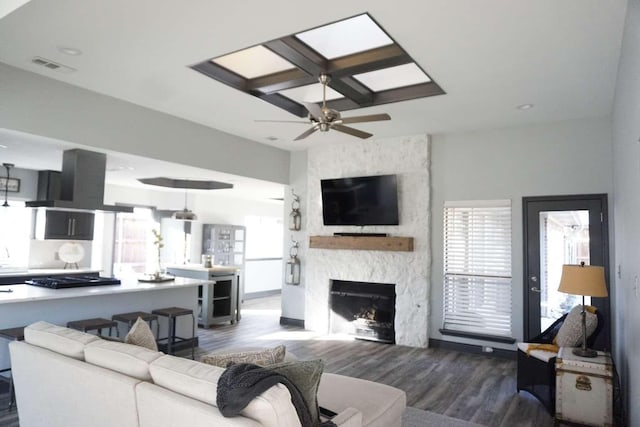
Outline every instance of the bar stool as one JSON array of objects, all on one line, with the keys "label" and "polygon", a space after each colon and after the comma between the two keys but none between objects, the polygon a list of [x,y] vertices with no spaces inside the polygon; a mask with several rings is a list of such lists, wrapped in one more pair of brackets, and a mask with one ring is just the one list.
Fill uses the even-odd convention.
[{"label": "bar stool", "polygon": [[[10,341],[24,341],[24,325],[23,327],[19,327],[4,329],[0,330],[0,337]],[[11,368],[0,369],[0,373],[10,372],[8,378],[2,375],[0,377],[8,382],[9,386],[9,405],[7,409],[10,410],[12,409],[15,403],[15,394],[12,377],[10,373],[11,372]]]},{"label": "bar stool", "polygon": [[137,312],[132,312],[116,314],[112,316],[112,321],[127,323],[129,331],[133,325],[139,317],[144,321],[148,322],[151,329],[154,321],[156,326],[156,338],[159,338],[159,328],[158,315],[140,311],[135,311]]},{"label": "bar stool", "polygon": [[97,331],[99,335],[102,335],[102,329],[109,328],[109,336],[112,336],[112,329],[115,328],[116,332],[116,336],[119,337],[118,325],[116,321],[111,320],[102,318],[93,318],[87,319],[67,322],[67,327],[85,332],[92,331]]},{"label": "bar stool", "polygon": [[[152,310],[152,314],[155,314],[159,316],[166,317],[168,321],[168,336],[165,338],[158,338],[158,342],[166,340],[167,342],[167,354],[173,354],[173,348],[175,344],[180,342],[191,341],[192,359],[195,359],[195,318],[193,310],[179,307],[167,307],[164,308]],[[192,338],[185,338],[176,336],[176,321],[179,316],[191,315],[192,319]]]}]

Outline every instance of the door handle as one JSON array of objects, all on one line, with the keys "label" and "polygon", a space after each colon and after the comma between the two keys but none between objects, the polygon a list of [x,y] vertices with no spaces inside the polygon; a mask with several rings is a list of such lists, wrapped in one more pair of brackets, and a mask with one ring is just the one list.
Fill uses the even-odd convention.
[{"label": "door handle", "polygon": [[541,290],[537,287],[533,286],[535,287],[531,287],[530,290],[534,292],[541,293]]}]

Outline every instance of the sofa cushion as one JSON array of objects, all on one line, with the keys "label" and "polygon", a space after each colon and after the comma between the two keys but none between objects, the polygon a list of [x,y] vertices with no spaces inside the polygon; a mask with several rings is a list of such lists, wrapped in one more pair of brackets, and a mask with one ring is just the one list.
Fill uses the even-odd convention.
[{"label": "sofa cushion", "polygon": [[84,360],[84,349],[87,344],[100,340],[96,336],[72,329],[52,324],[47,322],[40,321],[27,326],[24,330],[25,342],[80,360]]},{"label": "sofa cushion", "polygon": [[[164,388],[194,399],[216,406],[218,380],[225,369],[219,367],[172,356],[166,355],[157,359],[150,364],[150,373],[155,384]],[[284,385],[278,384],[255,398],[250,403],[241,413],[241,415],[255,420],[267,427],[299,426],[300,424],[294,407],[291,401],[291,395]]]},{"label": "sofa cushion", "polygon": [[310,412],[312,420],[316,423],[320,423],[320,417],[317,398],[318,389],[324,366],[323,360],[312,360],[310,361],[301,361],[285,362],[278,364],[266,366],[266,368],[274,371],[288,378],[296,387],[300,392],[305,400]]},{"label": "sofa cushion", "polygon": [[216,407],[147,382],[140,382],[136,388],[136,398],[138,410],[140,427],[183,427],[187,426],[192,427],[263,427],[257,421],[243,417],[225,418]]},{"label": "sofa cushion", "polygon": [[400,427],[403,412],[406,407],[406,395],[404,391],[384,384],[335,374],[325,373],[322,377],[318,392],[318,402],[320,406],[338,413],[345,411],[350,406],[362,412],[362,427]]},{"label": "sofa cushion", "polygon": [[124,340],[125,343],[131,344],[143,347],[153,351],[158,351],[158,346],[152,331],[146,321],[145,321],[139,316],[127,334]]},{"label": "sofa cushion", "polygon": [[84,350],[84,356],[86,361],[94,365],[110,369],[141,380],[147,381],[151,380],[151,375],[149,371],[149,364],[163,355],[163,353],[150,350],[146,348],[130,344],[104,340],[97,340],[87,345]]},{"label": "sofa cushion", "polygon": [[[582,305],[577,305],[571,309],[559,330],[554,341],[559,347],[575,347],[581,345],[583,342],[582,317]],[[598,321],[596,313],[591,311],[590,306],[586,306],[586,326],[587,338],[595,331]]]},{"label": "sofa cushion", "polygon": [[157,359],[150,364],[150,372],[153,382],[160,386],[184,395],[204,402],[215,406],[217,397],[217,383],[220,376],[224,371],[224,368],[205,364],[187,359],[166,355]]},{"label": "sofa cushion", "polygon": [[[24,342],[15,341],[10,343],[12,375],[15,385],[20,427],[93,427],[138,426],[138,412],[136,406],[136,387],[141,381],[129,376],[107,369]],[[7,425],[0,420],[0,425]]]},{"label": "sofa cushion", "polygon": [[225,368],[230,363],[249,363],[261,366],[266,366],[283,362],[285,357],[286,349],[285,345],[279,345],[273,348],[267,348],[255,350],[238,351],[219,353],[209,353],[202,356],[200,361],[204,363]]}]

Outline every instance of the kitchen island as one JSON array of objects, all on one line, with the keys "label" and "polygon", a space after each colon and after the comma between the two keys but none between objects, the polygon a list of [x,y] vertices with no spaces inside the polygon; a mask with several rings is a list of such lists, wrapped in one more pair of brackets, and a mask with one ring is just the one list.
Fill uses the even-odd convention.
[{"label": "kitchen island", "polygon": [[[22,284],[1,286],[0,290],[9,290],[13,292],[0,292],[0,329],[22,326],[41,320],[64,326],[69,321],[99,317],[111,319],[112,315],[125,312],[140,311],[150,312],[154,309],[175,306],[192,309],[197,319],[198,311],[198,286],[212,284],[212,281],[177,277],[172,281],[153,283],[137,281],[137,277],[120,278],[122,284],[59,289],[52,289]],[[177,331],[179,336],[186,337],[191,336],[191,325],[184,319],[178,319]],[[7,367],[9,358],[6,343],[0,340],[0,369]],[[160,319],[160,336],[164,338],[167,334],[167,322]],[[121,337],[126,332],[121,327]]]},{"label": "kitchen island", "polygon": [[198,264],[186,264],[167,267],[167,272],[176,276],[195,279],[210,280],[211,284],[201,287],[198,297],[201,309],[198,321],[205,329],[214,324],[229,322],[233,324],[241,319],[241,302],[239,290],[239,268],[232,266],[220,266],[204,267]]}]

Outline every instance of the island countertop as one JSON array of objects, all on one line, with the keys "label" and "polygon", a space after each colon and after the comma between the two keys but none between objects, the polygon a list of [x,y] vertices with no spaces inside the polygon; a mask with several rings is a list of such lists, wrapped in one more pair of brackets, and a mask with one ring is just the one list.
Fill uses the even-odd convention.
[{"label": "island countertop", "polygon": [[214,265],[211,267],[204,267],[200,264],[181,264],[177,265],[171,265],[167,266],[168,271],[171,270],[181,270],[203,272],[207,272],[211,276],[221,276],[226,275],[233,274],[240,270],[241,268],[237,266],[223,265]]},{"label": "island countertop", "polygon": [[159,282],[140,282],[134,277],[121,278],[121,285],[106,285],[59,289],[53,289],[23,284],[7,285],[0,287],[0,291],[5,291],[10,289],[13,292],[0,292],[0,304],[18,303],[32,301],[40,301],[118,294],[134,293],[166,290],[193,287],[216,282],[206,280],[177,277],[173,281]]}]

